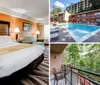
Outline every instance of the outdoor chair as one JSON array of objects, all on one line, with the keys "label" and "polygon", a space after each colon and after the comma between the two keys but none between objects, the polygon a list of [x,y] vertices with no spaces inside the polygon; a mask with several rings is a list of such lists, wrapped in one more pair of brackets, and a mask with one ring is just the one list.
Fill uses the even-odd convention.
[{"label": "outdoor chair", "polygon": [[65,79],[65,84],[67,84],[67,76],[65,75],[67,75],[69,71],[68,72],[68,67],[64,64],[62,64],[61,67],[63,75]]},{"label": "outdoor chair", "polygon": [[55,85],[55,81],[56,83],[56,85],[58,85],[58,81],[64,78],[64,77],[61,70],[57,71],[57,69],[53,68],[54,80],[54,85]]}]

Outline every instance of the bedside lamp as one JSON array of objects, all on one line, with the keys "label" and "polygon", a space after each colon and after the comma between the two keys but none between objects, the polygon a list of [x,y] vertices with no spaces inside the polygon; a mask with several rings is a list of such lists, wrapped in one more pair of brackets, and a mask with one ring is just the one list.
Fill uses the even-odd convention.
[{"label": "bedside lamp", "polygon": [[16,35],[16,40],[18,40],[18,35],[20,32],[19,28],[17,26],[14,30],[14,32]]},{"label": "bedside lamp", "polygon": [[36,31],[37,38],[38,40],[38,35],[40,35],[40,32],[38,31]]}]

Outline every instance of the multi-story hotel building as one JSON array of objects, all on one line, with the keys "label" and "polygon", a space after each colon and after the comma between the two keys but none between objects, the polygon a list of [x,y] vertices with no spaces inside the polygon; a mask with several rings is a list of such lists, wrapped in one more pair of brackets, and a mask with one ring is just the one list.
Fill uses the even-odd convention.
[{"label": "multi-story hotel building", "polygon": [[82,23],[95,24],[100,25],[100,9],[96,10],[94,10],[86,12],[82,12],[77,14],[71,15],[69,17],[69,22],[72,23]]},{"label": "multi-story hotel building", "polygon": [[79,0],[81,1],[74,4],[72,4],[68,7],[66,8],[69,10],[73,12],[79,12],[81,10],[91,7],[91,3],[89,3],[89,0]]}]

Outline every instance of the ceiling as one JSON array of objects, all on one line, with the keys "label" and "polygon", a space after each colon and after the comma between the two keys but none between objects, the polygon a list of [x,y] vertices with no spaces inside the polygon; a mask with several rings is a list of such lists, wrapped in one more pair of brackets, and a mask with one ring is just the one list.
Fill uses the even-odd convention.
[{"label": "ceiling", "polygon": [[61,54],[64,50],[66,48],[67,44],[51,44],[50,51],[52,53],[57,53]]},{"label": "ceiling", "polygon": [[37,22],[47,24],[45,23],[49,23],[49,0],[0,0],[0,6],[6,8],[7,11],[8,9],[11,13],[11,11],[16,13],[17,15],[19,13],[21,16],[24,15],[28,16],[29,18],[30,19]]}]

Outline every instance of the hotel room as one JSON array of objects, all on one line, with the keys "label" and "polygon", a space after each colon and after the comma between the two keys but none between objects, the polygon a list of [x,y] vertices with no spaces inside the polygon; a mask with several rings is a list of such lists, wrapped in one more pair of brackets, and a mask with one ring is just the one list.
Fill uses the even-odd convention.
[{"label": "hotel room", "polygon": [[0,5],[0,85],[48,85],[49,83],[49,1],[47,0],[5,0],[1,0]]}]

